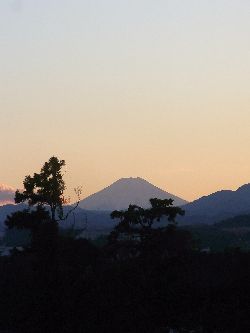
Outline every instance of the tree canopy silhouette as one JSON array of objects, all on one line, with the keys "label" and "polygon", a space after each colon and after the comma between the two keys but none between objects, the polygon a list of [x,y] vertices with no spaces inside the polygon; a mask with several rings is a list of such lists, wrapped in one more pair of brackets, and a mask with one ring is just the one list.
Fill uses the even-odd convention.
[{"label": "tree canopy silhouette", "polygon": [[112,235],[117,238],[121,234],[127,237],[131,237],[137,236],[141,238],[147,237],[147,235],[151,233],[152,229],[156,222],[160,222],[162,218],[166,217],[170,223],[175,224],[175,219],[177,215],[184,215],[185,211],[178,207],[173,206],[173,199],[163,199],[153,198],[149,200],[151,205],[150,208],[145,209],[136,205],[129,205],[128,209],[119,211],[116,210],[111,213],[111,219],[119,219],[120,221],[114,230]]},{"label": "tree canopy silhouette", "polygon": [[[52,221],[55,222],[59,219],[60,220],[66,219],[70,212],[78,206],[79,201],[75,204],[77,205],[69,211],[66,216],[64,216],[63,209],[63,204],[68,203],[63,194],[66,188],[65,183],[63,179],[63,168],[65,165],[65,160],[59,160],[57,157],[53,156],[48,160],[50,161],[44,163],[43,167],[41,169],[40,173],[36,173],[32,176],[29,175],[25,177],[23,184],[24,186],[24,191],[20,192],[18,189],[15,194],[15,203],[28,202],[29,206],[35,206],[33,205],[44,206],[49,206],[50,208]],[[80,193],[80,189],[75,189],[79,199]]]},{"label": "tree canopy silhouette", "polygon": [[[63,178],[63,168],[65,165],[65,160],[59,160],[57,157],[53,156],[42,166],[40,173],[36,173],[32,176],[26,176],[23,183],[24,187],[24,191],[17,190],[15,194],[15,203],[27,202],[29,206],[28,208],[22,211],[18,211],[8,216],[5,222],[6,226],[10,229],[14,228],[19,229],[28,229],[31,233],[31,245],[33,249],[36,248],[42,247],[45,242],[49,241],[51,247],[54,247],[58,236],[58,222],[67,219],[68,215],[78,206],[80,199],[81,188],[75,189],[78,199],[75,205],[68,209],[66,214],[64,214],[63,205],[69,203],[69,200],[66,200],[64,196],[64,190],[66,189],[65,182]],[[30,208],[35,207],[35,209]]]}]

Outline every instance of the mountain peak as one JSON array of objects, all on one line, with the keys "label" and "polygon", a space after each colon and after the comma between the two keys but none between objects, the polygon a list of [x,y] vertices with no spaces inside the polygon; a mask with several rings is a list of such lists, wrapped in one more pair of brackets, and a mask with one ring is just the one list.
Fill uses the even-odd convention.
[{"label": "mountain peak", "polygon": [[124,177],[122,178],[121,178],[114,182],[115,183],[130,182],[144,182],[148,183],[147,181],[140,177]]},{"label": "mountain peak", "polygon": [[131,177],[127,178],[123,178],[119,179],[107,187],[100,191],[82,200],[79,205],[82,208],[90,210],[105,210],[110,211],[115,210],[119,210],[128,208],[129,204],[135,204],[145,208],[149,206],[149,199],[156,197],[162,199],[171,198],[174,200],[174,204],[178,206],[183,205],[188,202],[180,198],[157,187],[140,177]]}]

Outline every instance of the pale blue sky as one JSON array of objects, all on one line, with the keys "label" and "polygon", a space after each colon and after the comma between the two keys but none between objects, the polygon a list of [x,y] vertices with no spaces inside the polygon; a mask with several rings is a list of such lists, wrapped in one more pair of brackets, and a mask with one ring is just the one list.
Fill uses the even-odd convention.
[{"label": "pale blue sky", "polygon": [[68,167],[67,177],[69,188],[82,184],[86,195],[100,189],[120,177],[140,176],[169,191],[189,199],[223,188],[234,188],[245,182],[250,182],[250,156],[249,152],[250,126],[250,2],[245,0],[98,0],[0,0],[0,123],[1,153],[0,182],[19,188],[24,176],[39,170],[42,163],[54,154],[66,160]]}]

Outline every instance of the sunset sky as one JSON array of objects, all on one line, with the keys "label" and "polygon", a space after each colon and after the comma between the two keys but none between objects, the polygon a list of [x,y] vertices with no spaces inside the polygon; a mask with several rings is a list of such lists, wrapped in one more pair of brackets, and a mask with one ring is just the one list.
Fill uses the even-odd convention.
[{"label": "sunset sky", "polygon": [[241,185],[250,182],[250,0],[16,0],[0,0],[0,7],[0,183],[16,188],[20,188],[25,175],[39,171],[43,163],[53,155],[66,160],[67,168],[66,179],[69,195],[75,186],[82,185],[84,197],[103,188],[121,177],[141,177],[162,188],[187,200],[191,200],[221,189],[235,189]]}]

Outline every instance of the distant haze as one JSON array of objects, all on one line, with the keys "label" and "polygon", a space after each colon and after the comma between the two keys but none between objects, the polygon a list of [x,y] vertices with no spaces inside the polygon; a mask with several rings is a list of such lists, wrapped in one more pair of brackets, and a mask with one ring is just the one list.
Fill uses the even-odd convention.
[{"label": "distant haze", "polygon": [[15,193],[14,189],[6,185],[2,184],[0,184],[0,206],[11,203],[14,203],[14,197]]},{"label": "distant haze", "polygon": [[174,205],[178,206],[183,205],[188,202],[174,195],[162,190],[143,179],[138,177],[136,178],[129,177],[131,178],[123,178],[119,180],[102,190],[88,197],[80,202],[80,207],[89,210],[106,210],[110,211],[115,210],[119,210],[128,208],[129,204],[133,204],[137,205],[141,207],[150,207],[149,199],[154,198],[164,199],[168,199],[172,198],[174,201]]}]

